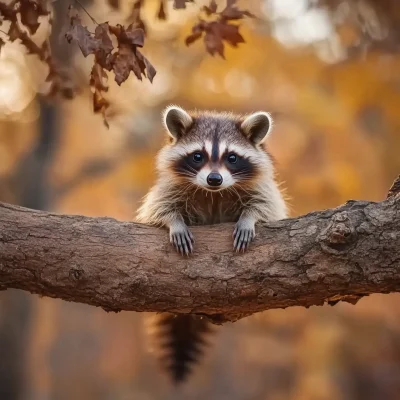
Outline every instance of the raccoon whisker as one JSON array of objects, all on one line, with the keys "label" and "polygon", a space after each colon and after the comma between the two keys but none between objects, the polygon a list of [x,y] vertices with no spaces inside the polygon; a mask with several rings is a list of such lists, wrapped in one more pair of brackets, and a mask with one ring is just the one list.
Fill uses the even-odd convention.
[{"label": "raccoon whisker", "polygon": [[235,203],[234,202],[234,207],[239,201],[242,205],[244,203],[241,201],[241,197],[238,192],[234,186],[231,186],[227,188],[229,192],[234,194],[235,196],[236,194],[237,199]]},{"label": "raccoon whisker", "polygon": [[252,174],[248,173],[235,173],[237,174],[232,174],[232,177],[235,178],[240,178],[241,181],[248,181],[252,179]]},{"label": "raccoon whisker", "polygon": [[203,189],[199,186],[197,186],[195,187],[195,191],[193,195],[194,196],[195,196],[198,190]]},{"label": "raccoon whisker", "polygon": [[[262,144],[273,124],[270,115],[265,112],[259,112],[245,116],[207,111],[187,112],[178,106],[170,106],[164,111],[163,122],[170,138],[157,157],[157,182],[146,196],[137,214],[139,221],[168,228],[173,247],[181,254],[191,253],[193,237],[190,231],[192,225],[204,225],[225,222],[237,223],[233,235],[233,251],[245,251],[253,238],[254,232],[249,233],[258,221],[272,221],[284,218],[287,214],[285,200],[280,192],[274,173],[275,166],[271,157]],[[157,334],[164,353],[160,357],[176,385],[187,380],[192,368],[200,361],[205,340],[211,324],[206,320],[193,315],[164,313],[158,316]],[[200,170],[205,176],[208,170],[213,170],[215,148],[219,153],[224,154],[223,166],[231,172],[220,187],[209,187],[206,183],[207,178],[198,175]],[[228,152],[233,152],[238,158],[236,165],[230,165]],[[180,140],[181,134],[185,134],[185,140]]]},{"label": "raccoon whisker", "polygon": [[243,185],[238,184],[238,185],[240,188],[242,190],[251,197],[253,196],[253,193],[250,192],[246,190],[243,186]]},{"label": "raccoon whisker", "polygon": [[184,177],[194,178],[196,175],[190,172],[186,171],[179,171],[178,174],[179,176]]},{"label": "raccoon whisker", "polygon": [[235,176],[239,176],[244,175],[251,174],[252,171],[249,169],[243,169],[243,170],[236,172],[230,175]]},{"label": "raccoon whisker", "polygon": [[197,174],[197,171],[187,163],[183,164],[186,165],[184,166],[190,170],[188,171],[191,171],[195,174]]}]

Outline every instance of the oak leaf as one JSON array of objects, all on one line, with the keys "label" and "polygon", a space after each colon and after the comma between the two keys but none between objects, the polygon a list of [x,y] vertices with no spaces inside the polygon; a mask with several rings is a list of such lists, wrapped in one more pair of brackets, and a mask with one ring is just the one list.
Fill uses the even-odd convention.
[{"label": "oak leaf", "polygon": [[186,45],[189,45],[200,39],[204,35],[204,44],[209,54],[213,55],[218,54],[224,59],[224,41],[236,48],[239,43],[244,43],[245,41],[243,37],[239,32],[239,26],[229,23],[230,20],[238,20],[244,18],[245,16],[252,17],[254,15],[246,10],[239,10],[235,4],[237,0],[228,0],[225,9],[220,12],[217,12],[217,4],[215,0],[211,0],[208,6],[204,6],[202,9],[208,17],[214,15],[218,16],[216,20],[207,21],[202,19],[192,27],[192,32],[185,40]]},{"label": "oak leaf", "polygon": [[88,30],[87,27],[83,26],[80,18],[78,14],[70,16],[70,26],[68,30],[65,35],[66,39],[70,44],[72,41],[76,41],[84,57],[94,53],[101,48],[102,40],[93,36]]},{"label": "oak leaf", "polygon": [[110,32],[116,36],[118,43],[118,51],[112,54],[109,61],[109,68],[113,70],[117,84],[119,85],[127,79],[132,71],[139,80],[142,80],[142,75],[146,76],[152,82],[156,72],[151,63],[142,55],[138,49],[138,47],[143,47],[144,41],[144,33],[142,29],[137,28],[136,29],[132,23],[126,30],[122,25],[110,26]]},{"label": "oak leaf", "polygon": [[31,35],[35,34],[40,25],[39,20],[39,16],[46,16],[50,14],[46,6],[46,2],[41,1],[27,0],[20,0],[19,9],[22,24],[28,28]]},{"label": "oak leaf", "polygon": [[109,35],[109,27],[108,23],[102,23],[97,26],[95,30],[95,36],[94,34],[95,39],[99,41],[99,46],[95,51],[96,61],[106,68],[108,62],[107,57],[113,52],[114,48],[112,41]]}]

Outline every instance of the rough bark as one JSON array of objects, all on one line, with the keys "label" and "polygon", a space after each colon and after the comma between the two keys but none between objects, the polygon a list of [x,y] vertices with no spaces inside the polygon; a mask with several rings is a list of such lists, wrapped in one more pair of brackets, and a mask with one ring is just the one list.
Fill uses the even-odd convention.
[{"label": "rough bark", "polygon": [[386,293],[400,291],[400,196],[395,190],[388,199],[382,202],[350,201],[340,207],[277,222],[258,227],[256,238],[247,254],[235,254],[232,249],[232,224],[192,228],[196,239],[194,256],[188,257],[178,256],[170,245],[166,230],[128,222],[119,222],[114,219],[52,214],[0,203],[0,285],[1,289],[16,288],[46,296],[103,307],[107,311],[123,310],[160,312],[195,313],[207,316],[216,323],[236,320],[259,311],[275,308],[332,304],[342,300],[354,303],[362,297],[374,293]]}]

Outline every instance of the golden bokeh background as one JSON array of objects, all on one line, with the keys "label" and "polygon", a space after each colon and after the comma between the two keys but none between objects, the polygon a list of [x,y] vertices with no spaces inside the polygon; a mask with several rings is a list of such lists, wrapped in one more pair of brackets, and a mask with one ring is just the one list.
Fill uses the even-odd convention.
[{"label": "golden bokeh background", "polygon": [[[53,40],[55,52],[73,72],[83,88],[74,101],[49,101],[37,95],[45,91],[46,68],[16,43],[7,43],[0,51],[0,201],[60,212],[131,220],[140,200],[154,180],[154,155],[163,143],[160,113],[171,102],[188,108],[242,111],[268,110],[276,118],[269,148],[276,159],[278,171],[290,198],[292,216],[339,205],[350,199],[377,201],[384,199],[391,184],[400,171],[400,56],[396,51],[400,43],[400,31],[396,31],[400,8],[395,1],[374,1],[248,0],[239,3],[259,17],[241,22],[241,32],[247,42],[236,49],[225,47],[226,60],[208,55],[200,41],[187,48],[183,42],[196,20],[202,0],[176,11],[168,0],[167,21],[156,19],[158,1],[146,1],[143,16],[150,30],[143,51],[158,71],[153,84],[132,77],[119,88],[111,78],[108,96],[115,114],[107,131],[100,116],[93,114],[88,80],[92,61],[63,40],[62,13],[56,14],[60,27]],[[103,310],[9,290],[0,294],[0,399],[58,400],[131,399],[305,400],[400,399],[400,295],[375,295],[362,299],[358,304],[272,310],[220,328],[204,358],[187,385],[176,391],[159,368],[150,350],[143,315],[126,312],[108,314]],[[86,6],[96,21],[127,22],[133,2],[124,0],[114,9],[107,0],[96,0]],[[51,32],[44,22],[37,35],[38,40]],[[82,17],[88,25],[92,22],[82,12]]]}]

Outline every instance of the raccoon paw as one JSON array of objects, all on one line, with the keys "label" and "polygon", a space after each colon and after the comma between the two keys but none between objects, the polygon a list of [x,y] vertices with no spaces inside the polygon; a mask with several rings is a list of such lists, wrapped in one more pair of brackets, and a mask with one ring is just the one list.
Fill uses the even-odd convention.
[{"label": "raccoon paw", "polygon": [[233,245],[236,252],[242,251],[244,252],[248,247],[250,243],[255,237],[255,229],[254,224],[249,224],[244,221],[239,220],[236,225],[233,233],[234,241]]},{"label": "raccoon paw", "polygon": [[186,225],[182,226],[171,228],[170,231],[170,241],[174,246],[178,252],[182,255],[192,253],[193,249],[194,238],[192,234]]}]

